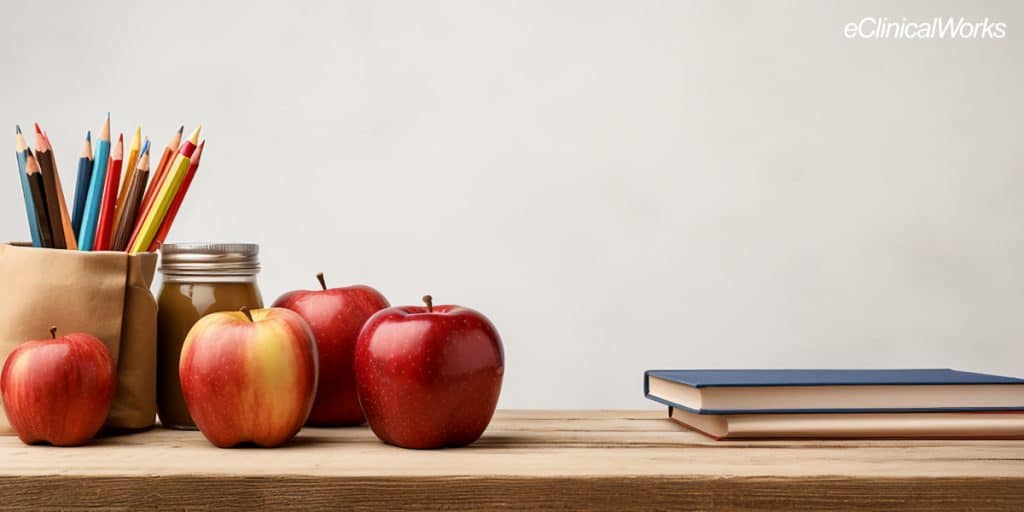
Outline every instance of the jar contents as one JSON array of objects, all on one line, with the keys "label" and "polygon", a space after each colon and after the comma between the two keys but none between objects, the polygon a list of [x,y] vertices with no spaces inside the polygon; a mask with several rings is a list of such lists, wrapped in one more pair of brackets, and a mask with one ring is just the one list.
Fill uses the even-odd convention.
[{"label": "jar contents", "polygon": [[178,370],[179,358],[184,341],[191,327],[202,317],[213,312],[237,310],[243,306],[253,309],[263,308],[263,303],[256,279],[259,269],[258,246],[254,244],[166,244],[161,249],[161,271],[164,283],[158,298],[157,341],[157,391],[158,415],[164,427],[194,430],[194,423],[189,414],[182,394]]}]

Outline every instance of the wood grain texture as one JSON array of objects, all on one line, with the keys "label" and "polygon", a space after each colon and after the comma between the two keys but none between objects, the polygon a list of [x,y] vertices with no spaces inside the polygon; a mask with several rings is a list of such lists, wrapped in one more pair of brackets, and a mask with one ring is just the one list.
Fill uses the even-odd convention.
[{"label": "wood grain texture", "polygon": [[644,508],[748,510],[1019,510],[1024,508],[1024,441],[713,441],[669,421],[662,411],[500,411],[483,438],[470,448],[414,452],[380,444],[367,428],[305,429],[290,445],[277,449],[244,448],[221,450],[210,446],[199,433],[157,429],[141,434],[103,438],[91,445],[77,448],[28,447],[11,437],[0,437],[0,510],[87,510],[206,509],[229,510],[344,508],[387,510],[410,509],[575,509],[618,510]]}]

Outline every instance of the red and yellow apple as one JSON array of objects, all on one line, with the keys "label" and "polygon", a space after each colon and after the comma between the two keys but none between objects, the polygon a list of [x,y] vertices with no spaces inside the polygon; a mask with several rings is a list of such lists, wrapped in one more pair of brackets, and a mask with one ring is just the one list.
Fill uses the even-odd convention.
[{"label": "red and yellow apple", "polygon": [[224,448],[247,442],[268,448],[280,445],[297,435],[309,415],[317,385],[318,371],[316,345],[308,324],[295,312],[281,308],[249,310],[243,307],[239,312],[218,312],[202,317],[191,329],[184,342],[179,363],[179,375],[186,406],[197,427],[213,445]]},{"label": "red and yellow apple", "polygon": [[354,373],[354,354],[356,341],[363,325],[377,311],[389,307],[389,303],[384,296],[371,287],[360,285],[328,289],[322,272],[317,277],[322,290],[300,290],[289,292],[277,299],[272,306],[285,308],[295,311],[308,322],[316,340],[319,358],[319,382],[314,403],[307,424],[321,426],[361,425],[365,420],[358,401]]},{"label": "red and yellow apple", "polygon": [[116,376],[114,363],[105,345],[98,339],[88,334],[74,333],[56,337],[56,328],[50,328],[51,338],[27,342],[14,349],[7,358],[0,376],[0,393],[7,418],[21,440],[27,444],[46,442],[56,446],[75,446],[84,444],[95,436],[103,425],[110,410],[116,387]]},{"label": "red and yellow apple", "polygon": [[435,448],[467,445],[477,440],[485,430],[494,412],[500,393],[504,372],[504,357],[502,344],[496,329],[484,315],[471,309],[451,305],[433,306],[430,296],[425,296],[426,307],[409,306],[389,308],[374,314],[362,329],[356,346],[355,365],[359,400],[372,430],[384,442],[407,448]]}]

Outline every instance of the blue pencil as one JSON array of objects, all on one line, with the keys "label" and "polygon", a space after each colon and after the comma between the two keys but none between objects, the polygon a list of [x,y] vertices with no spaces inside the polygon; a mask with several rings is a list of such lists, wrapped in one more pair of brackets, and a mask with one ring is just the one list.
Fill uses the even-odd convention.
[{"label": "blue pencil", "polygon": [[72,215],[72,227],[76,235],[76,241],[80,236],[80,229],[91,179],[93,162],[91,143],[91,132],[87,132],[84,148],[79,160],[75,194]]},{"label": "blue pencil", "polygon": [[34,247],[41,247],[42,243],[33,200],[31,194],[30,186],[26,172],[27,156],[30,150],[20,128],[20,126],[16,125],[16,154],[19,176],[23,192],[31,239]]},{"label": "blue pencil", "polygon": [[90,183],[83,213],[83,217],[78,241],[80,251],[91,251],[94,245],[105,183],[110,149],[110,117],[108,112],[97,143]]}]

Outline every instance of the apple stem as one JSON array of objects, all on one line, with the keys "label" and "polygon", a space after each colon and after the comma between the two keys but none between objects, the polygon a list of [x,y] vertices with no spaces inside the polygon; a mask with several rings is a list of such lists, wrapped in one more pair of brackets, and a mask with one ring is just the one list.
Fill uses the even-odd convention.
[{"label": "apple stem", "polygon": [[245,306],[241,306],[240,310],[246,317],[250,322],[254,322],[253,317],[251,312],[249,308]]},{"label": "apple stem", "polygon": [[49,330],[52,339],[56,339],[56,335],[57,327],[55,326],[51,326]]},{"label": "apple stem", "polygon": [[316,277],[323,290],[327,291],[327,286],[325,282],[324,272],[320,272],[316,274]]},{"label": "apple stem", "polygon": [[423,302],[426,304],[428,312],[433,312],[433,308],[432,297],[431,295],[424,295],[422,298]]}]

